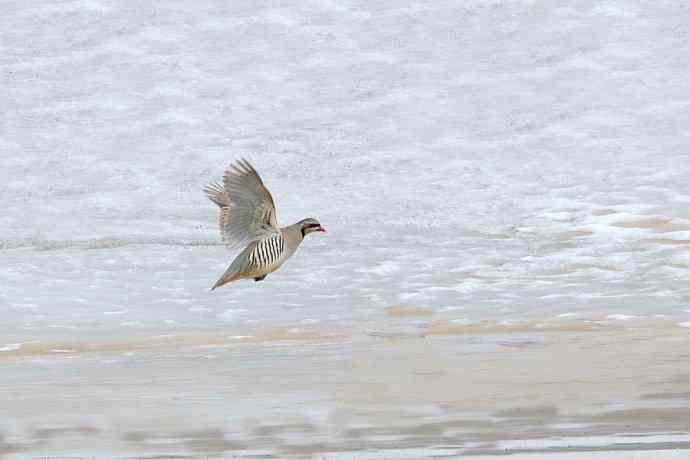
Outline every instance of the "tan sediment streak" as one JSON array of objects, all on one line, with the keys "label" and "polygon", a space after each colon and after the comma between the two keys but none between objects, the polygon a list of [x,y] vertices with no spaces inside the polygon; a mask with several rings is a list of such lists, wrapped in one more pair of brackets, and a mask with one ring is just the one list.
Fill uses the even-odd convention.
[{"label": "tan sediment streak", "polygon": [[446,320],[438,320],[431,323],[425,331],[425,335],[471,335],[500,334],[524,332],[556,332],[561,331],[584,332],[602,329],[602,325],[595,322],[579,322],[529,323],[501,323],[485,321],[485,322],[466,324],[460,323],[456,323]]},{"label": "tan sediment streak", "polygon": [[386,308],[386,315],[392,317],[407,317],[426,316],[430,316],[434,313],[433,309],[426,307],[413,307],[394,306]]},{"label": "tan sediment streak", "polygon": [[690,244],[690,240],[678,240],[663,238],[659,239],[652,240],[655,242],[659,244],[666,245],[683,245]]},{"label": "tan sediment streak", "polygon": [[669,218],[657,218],[651,217],[649,218],[642,218],[634,220],[625,220],[612,223],[611,225],[616,227],[625,228],[647,229],[662,233],[681,231],[686,231],[690,230],[690,225],[685,223],[673,222],[673,219]]},{"label": "tan sediment streak", "polygon": [[349,337],[347,333],[340,331],[321,331],[292,328],[276,328],[257,332],[250,335],[201,335],[164,335],[145,337],[131,337],[109,342],[46,341],[34,340],[23,343],[16,349],[0,352],[0,359],[28,357],[47,355],[53,356],[89,353],[121,353],[139,351],[169,350],[179,348],[210,346],[256,345],[279,342],[317,343],[343,340]]},{"label": "tan sediment streak", "polygon": [[457,323],[447,320],[432,321],[424,331],[424,335],[496,335],[522,333],[582,332],[599,331],[613,331],[639,328],[656,330],[679,327],[677,321],[667,320],[652,320],[648,321],[638,320],[628,323],[623,323],[603,317],[577,321],[533,321],[510,323],[487,321],[475,323]]}]

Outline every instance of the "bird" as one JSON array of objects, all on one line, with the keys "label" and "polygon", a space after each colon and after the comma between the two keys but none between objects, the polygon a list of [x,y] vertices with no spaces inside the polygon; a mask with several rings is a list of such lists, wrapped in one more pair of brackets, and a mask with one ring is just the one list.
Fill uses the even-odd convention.
[{"label": "bird", "polygon": [[327,232],[316,218],[307,218],[286,227],[278,227],[275,204],[272,196],[256,170],[246,159],[242,158],[229,166],[225,172],[221,183],[216,182],[206,185],[203,190],[207,197],[220,208],[219,224],[222,240],[229,248],[245,247],[234,259],[227,269],[211,288],[213,290],[234,281],[243,279],[264,280],[268,275],[281,267],[295,252],[307,234],[315,232]]}]

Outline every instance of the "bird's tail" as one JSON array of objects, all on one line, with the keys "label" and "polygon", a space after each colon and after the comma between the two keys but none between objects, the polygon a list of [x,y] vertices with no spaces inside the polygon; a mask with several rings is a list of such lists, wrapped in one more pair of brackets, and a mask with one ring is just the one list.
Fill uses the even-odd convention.
[{"label": "bird's tail", "polygon": [[239,274],[236,268],[231,265],[226,271],[216,282],[212,287],[211,290],[215,290],[215,289],[240,278]]},{"label": "bird's tail", "polygon": [[222,184],[216,183],[212,183],[207,185],[203,188],[204,193],[206,194],[208,198],[221,208],[225,208],[229,206],[229,200],[224,188]]}]

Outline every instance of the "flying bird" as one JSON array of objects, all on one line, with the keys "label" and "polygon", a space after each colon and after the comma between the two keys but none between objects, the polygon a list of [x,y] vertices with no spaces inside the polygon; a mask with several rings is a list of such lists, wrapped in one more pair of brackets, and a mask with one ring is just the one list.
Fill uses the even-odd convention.
[{"label": "flying bird", "polygon": [[241,253],[235,258],[225,272],[213,286],[211,290],[240,279],[252,279],[260,282],[269,274],[281,267],[283,263],[293,255],[307,234],[314,232],[325,232],[319,221],[313,218],[304,219],[292,225],[280,228],[277,223],[275,205],[271,195],[257,172],[245,158],[231,165],[224,175],[222,183],[211,183],[203,189],[208,198],[220,208],[219,223],[223,242],[230,248],[245,246]]}]

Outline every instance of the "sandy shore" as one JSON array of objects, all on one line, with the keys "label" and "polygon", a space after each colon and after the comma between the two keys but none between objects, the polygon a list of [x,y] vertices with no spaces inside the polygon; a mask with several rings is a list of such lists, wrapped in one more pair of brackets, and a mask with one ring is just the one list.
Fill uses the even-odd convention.
[{"label": "sandy shore", "polygon": [[[519,454],[527,458],[537,452],[560,452],[569,459],[574,451],[640,450],[640,456],[626,457],[623,452],[607,458],[647,458],[650,450],[665,450],[667,458],[679,458],[673,449],[690,448],[690,368],[687,360],[690,338],[686,329],[657,323],[645,326],[535,332],[509,331],[495,335],[447,329],[415,336],[366,331],[283,330],[254,335],[262,340],[238,336],[166,336],[106,343],[94,338],[92,344],[45,344],[5,351],[0,362],[4,389],[1,404],[7,415],[0,422],[0,452],[6,455],[82,455],[105,450],[121,456],[181,455],[186,456],[337,456],[347,453],[366,458],[437,455],[441,456]],[[596,453],[586,453],[580,458],[599,458]]]},{"label": "sandy shore", "polygon": [[[653,451],[619,451],[585,452],[542,453],[528,454],[518,454],[509,456],[510,460],[648,460],[674,460],[687,459],[690,454],[690,451],[684,450],[668,450],[660,451],[657,450]],[[483,456],[476,459],[505,459],[505,456]]]}]

